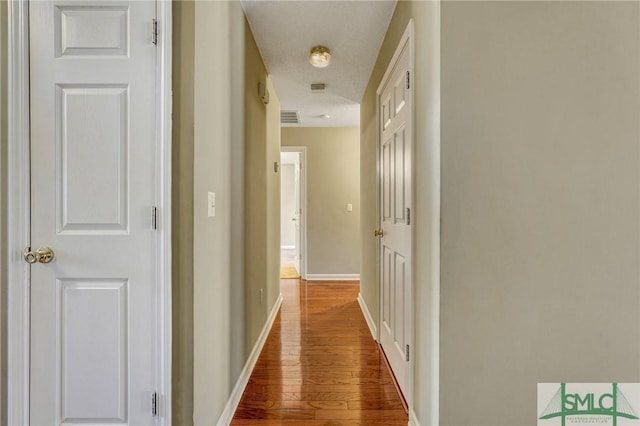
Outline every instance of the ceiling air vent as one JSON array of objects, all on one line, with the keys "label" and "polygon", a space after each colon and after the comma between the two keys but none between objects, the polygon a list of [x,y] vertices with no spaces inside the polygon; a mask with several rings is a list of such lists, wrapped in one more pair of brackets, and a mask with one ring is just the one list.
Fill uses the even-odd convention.
[{"label": "ceiling air vent", "polygon": [[314,83],[310,85],[311,89],[311,92],[317,94],[326,92],[325,91],[325,87],[326,87],[324,83]]},{"label": "ceiling air vent", "polygon": [[281,113],[281,124],[300,124],[299,117],[299,112],[297,111],[286,111],[282,110]]}]

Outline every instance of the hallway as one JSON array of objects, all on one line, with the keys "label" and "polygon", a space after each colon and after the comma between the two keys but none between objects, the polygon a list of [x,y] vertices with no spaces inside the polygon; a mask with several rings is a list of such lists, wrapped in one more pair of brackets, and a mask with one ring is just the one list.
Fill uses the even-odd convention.
[{"label": "hallway", "polygon": [[407,425],[408,418],[392,379],[364,320],[357,299],[359,285],[353,282],[311,282],[296,280],[281,280],[281,287],[284,301],[234,417],[232,425],[273,425],[277,424],[332,425]]}]

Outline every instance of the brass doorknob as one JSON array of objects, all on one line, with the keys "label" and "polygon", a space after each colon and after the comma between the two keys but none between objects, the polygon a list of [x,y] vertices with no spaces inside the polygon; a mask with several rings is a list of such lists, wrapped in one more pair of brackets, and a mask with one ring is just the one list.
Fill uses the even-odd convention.
[{"label": "brass doorknob", "polygon": [[53,260],[54,256],[53,250],[48,247],[44,246],[32,252],[29,247],[25,249],[24,254],[24,258],[26,262],[30,264],[41,263],[49,263]]},{"label": "brass doorknob", "polygon": [[382,229],[379,229],[374,231],[374,236],[379,237],[377,236],[382,237],[384,236],[384,233]]}]

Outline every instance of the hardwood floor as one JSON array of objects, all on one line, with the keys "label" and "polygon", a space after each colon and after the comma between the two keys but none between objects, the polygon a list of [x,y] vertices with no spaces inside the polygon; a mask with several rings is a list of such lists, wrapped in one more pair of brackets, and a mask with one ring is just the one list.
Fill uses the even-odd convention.
[{"label": "hardwood floor", "polygon": [[284,301],[237,410],[231,425],[382,425],[407,425],[408,418],[385,362],[372,338],[357,301],[359,284],[351,282],[309,282],[298,280],[282,280],[282,290]]}]

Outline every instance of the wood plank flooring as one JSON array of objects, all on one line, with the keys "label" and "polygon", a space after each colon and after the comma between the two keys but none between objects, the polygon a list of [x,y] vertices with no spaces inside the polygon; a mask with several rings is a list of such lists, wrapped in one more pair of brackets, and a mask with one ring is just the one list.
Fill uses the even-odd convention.
[{"label": "wood plank flooring", "polygon": [[281,285],[284,301],[237,410],[231,425],[380,425],[391,426],[408,424],[408,418],[385,362],[372,338],[357,301],[359,284],[351,282],[310,282],[298,280],[283,280]]}]

